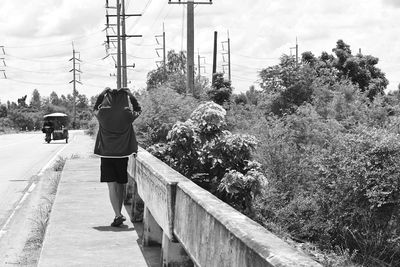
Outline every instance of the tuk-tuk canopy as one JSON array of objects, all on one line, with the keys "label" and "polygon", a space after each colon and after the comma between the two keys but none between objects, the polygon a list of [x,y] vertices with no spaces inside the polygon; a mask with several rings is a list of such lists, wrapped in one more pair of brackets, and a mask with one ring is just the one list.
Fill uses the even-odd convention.
[{"label": "tuk-tuk canopy", "polygon": [[69,116],[63,113],[50,113],[52,114],[48,114],[44,116],[44,118],[55,117],[67,117]]}]

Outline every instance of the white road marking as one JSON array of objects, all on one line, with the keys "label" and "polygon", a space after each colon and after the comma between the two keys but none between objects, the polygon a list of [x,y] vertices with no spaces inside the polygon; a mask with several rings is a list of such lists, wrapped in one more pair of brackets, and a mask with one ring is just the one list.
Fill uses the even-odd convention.
[{"label": "white road marking", "polygon": [[[29,188],[24,194],[11,214],[3,226],[0,231],[0,239],[7,231],[6,229],[17,211],[21,208],[23,203],[34,189],[36,187],[36,183],[32,183]],[[49,168],[50,166],[64,149],[70,144],[68,143],[53,156],[48,162],[40,171],[37,176],[42,176],[45,170]]]},{"label": "white road marking", "polygon": [[28,196],[33,190],[36,186],[36,183],[32,183],[28,190],[25,193],[21,199],[18,204],[12,212],[11,214],[5,223],[0,231],[0,238],[7,232],[6,229],[11,220],[14,216],[16,212],[17,211],[21,208],[23,203]]},{"label": "white road marking", "polygon": [[55,160],[59,155],[69,144],[66,145],[55,154],[46,165],[42,168],[38,174],[38,176],[39,176],[43,175],[44,171],[49,168],[49,167]]}]

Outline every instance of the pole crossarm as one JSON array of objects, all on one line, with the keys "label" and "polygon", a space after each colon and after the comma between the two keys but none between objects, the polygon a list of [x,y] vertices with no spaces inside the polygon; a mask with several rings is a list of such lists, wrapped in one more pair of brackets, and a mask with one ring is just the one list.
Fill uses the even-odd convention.
[{"label": "pole crossarm", "polygon": [[[128,81],[127,68],[134,68],[136,64],[128,65],[126,61],[127,53],[126,42],[128,38],[143,37],[143,35],[131,34],[126,34],[126,18],[131,17],[141,17],[143,14],[125,14],[125,0],[116,0],[116,7],[109,7],[109,0],[106,0],[106,16],[106,43],[105,41],[107,55],[103,59],[111,56],[115,63],[115,68],[117,69],[117,73],[113,75],[117,77],[117,89],[123,88],[127,88]],[[110,43],[117,49],[117,53],[109,53]],[[107,8],[115,9],[116,12],[113,14],[109,14]],[[109,35],[108,32],[109,27],[113,32],[115,34]],[[110,22],[110,18],[115,18],[111,24]],[[115,26],[116,32],[114,29]]]},{"label": "pole crossarm", "polygon": [[183,2],[179,0],[176,2],[177,1],[173,1],[169,0],[168,4],[186,4],[190,3],[195,4],[212,4],[212,0],[211,0],[208,2],[199,2],[185,1]]},{"label": "pole crossarm", "polygon": [[123,65],[120,67],[125,68],[129,68],[132,67],[130,68],[135,68],[135,64],[131,64],[133,65]]},{"label": "pole crossarm", "polygon": [[[134,37],[144,37],[141,35],[128,35],[124,34],[126,35],[120,35],[119,37],[129,37],[127,38]],[[118,38],[118,36],[119,35],[107,35],[107,38]]]},{"label": "pole crossarm", "polygon": [[75,82],[81,84],[82,84],[80,81],[76,80],[72,80],[68,83],[74,83]]},{"label": "pole crossarm", "polygon": [[73,72],[73,71],[77,72],[82,73],[81,70],[77,69],[72,69],[68,72]]},{"label": "pole crossarm", "polygon": [[[123,15],[120,15],[122,17],[133,17],[142,16],[142,14],[127,14]],[[119,15],[112,14],[107,14],[105,15],[108,19],[108,17],[116,17]]]}]

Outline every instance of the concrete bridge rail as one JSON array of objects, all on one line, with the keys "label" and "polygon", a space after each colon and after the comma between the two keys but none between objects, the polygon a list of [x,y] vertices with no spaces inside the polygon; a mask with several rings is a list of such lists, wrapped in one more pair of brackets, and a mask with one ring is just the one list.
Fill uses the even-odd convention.
[{"label": "concrete bridge rail", "polygon": [[161,262],[163,266],[225,266],[233,267],[258,266],[267,267],[300,266],[309,267],[321,265],[295,249],[249,218],[234,209],[174,170],[141,148],[136,158],[130,157],[128,171],[132,188],[133,218],[138,218],[137,201],[139,197],[144,202],[143,219],[144,230],[143,235],[143,245],[161,244],[162,250]]}]

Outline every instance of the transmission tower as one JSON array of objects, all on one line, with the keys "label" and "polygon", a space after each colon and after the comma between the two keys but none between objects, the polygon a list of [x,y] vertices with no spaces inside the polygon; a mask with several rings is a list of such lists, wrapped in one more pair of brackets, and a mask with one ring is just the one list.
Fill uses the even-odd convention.
[{"label": "transmission tower", "polygon": [[[115,62],[115,66],[117,69],[117,90],[123,87],[126,88],[127,86],[127,68],[130,67],[134,68],[136,64],[127,65],[126,52],[126,39],[132,37],[142,37],[142,35],[126,35],[126,29],[125,22],[127,17],[140,16],[142,14],[125,14],[125,0],[116,0],[116,6],[110,6],[108,0],[106,0],[106,31],[108,28],[112,28],[115,34],[109,34],[107,33],[106,50],[110,49],[110,43],[112,43],[115,47],[114,43],[117,43],[117,53],[115,54],[117,58],[116,61],[113,56]],[[108,10],[113,9],[116,11],[116,14],[108,14]],[[116,18],[116,23],[110,23],[110,17]],[[115,33],[114,27],[118,30]],[[109,55],[108,53],[106,57]]]},{"label": "transmission tower", "polygon": [[[156,63],[162,63],[163,69],[165,74],[166,72],[166,48],[165,35],[165,31],[164,22],[163,24],[163,34],[161,35],[156,35],[155,38],[158,46],[162,46],[161,47],[156,47],[155,49],[158,56],[159,58],[160,56],[160,55],[158,51],[161,50],[163,51],[163,60],[161,61],[156,61]],[[158,39],[158,38],[162,38],[162,45],[161,45],[159,40]]]},{"label": "transmission tower", "polygon": [[73,80],[69,82],[73,84],[73,122],[72,126],[74,130],[76,126],[76,98],[77,94],[76,87],[76,83],[82,84],[80,80],[80,73],[82,73],[80,69],[80,61],[81,63],[80,56],[80,52],[75,51],[74,45],[72,42],[73,53],[73,57],[68,61],[72,61],[73,66],[70,72],[72,72],[73,76]]},{"label": "transmission tower", "polygon": [[[199,51],[198,52],[198,78],[200,81],[201,73],[202,68],[205,74],[206,72],[206,70],[204,65],[206,64],[205,59],[205,57],[201,57]],[[203,61],[203,62],[200,61],[204,60]]]},{"label": "transmission tower", "polygon": [[[225,67],[228,67],[228,78],[230,82],[231,80],[231,58],[230,43],[229,30],[228,33],[228,37],[227,41],[223,41],[222,44],[222,49],[223,63],[222,65],[223,69],[224,74],[225,72]],[[227,44],[227,49],[225,49],[224,44]],[[228,59],[226,61],[225,56],[226,54],[228,57]]]},{"label": "transmission tower", "polygon": [[4,46],[0,46],[2,54],[1,53],[0,58],[1,62],[2,60],[3,66],[1,66],[0,71],[1,72],[3,73],[4,79],[7,79],[6,71],[5,69],[6,65],[5,60],[5,53],[6,55],[5,51]]},{"label": "transmission tower", "polygon": [[187,93],[193,94],[194,90],[194,4],[212,4],[212,0],[209,0],[209,2],[194,2],[193,0],[181,1],[182,0],[175,1],[169,0],[169,4],[187,4]]}]

